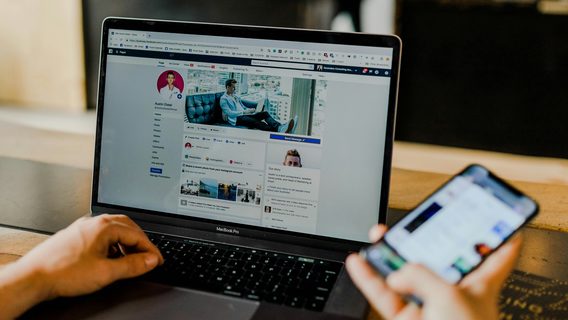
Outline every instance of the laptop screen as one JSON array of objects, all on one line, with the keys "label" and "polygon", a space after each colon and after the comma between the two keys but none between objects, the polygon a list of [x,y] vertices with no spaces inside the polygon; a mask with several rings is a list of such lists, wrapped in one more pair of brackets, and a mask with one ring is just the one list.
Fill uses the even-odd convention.
[{"label": "laptop screen", "polygon": [[318,43],[118,29],[108,29],[102,80],[104,112],[99,117],[100,150],[96,199],[98,203],[172,214],[182,216],[299,233],[366,242],[368,229],[378,222],[385,168],[390,165],[389,112],[394,112],[389,94],[396,83],[391,77],[393,72],[393,48]]}]

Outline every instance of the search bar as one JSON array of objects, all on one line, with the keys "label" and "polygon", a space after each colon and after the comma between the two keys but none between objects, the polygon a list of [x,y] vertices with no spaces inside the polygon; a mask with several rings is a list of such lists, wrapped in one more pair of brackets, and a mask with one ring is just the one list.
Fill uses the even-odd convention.
[{"label": "search bar", "polygon": [[286,68],[296,69],[307,70],[314,70],[314,65],[312,64],[295,63],[281,62],[274,61],[258,60],[252,60],[250,65],[257,66],[273,67]]}]

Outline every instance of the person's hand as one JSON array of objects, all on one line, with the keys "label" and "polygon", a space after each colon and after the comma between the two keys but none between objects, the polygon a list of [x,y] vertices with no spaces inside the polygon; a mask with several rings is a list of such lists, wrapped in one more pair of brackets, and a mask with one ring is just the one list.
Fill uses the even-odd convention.
[{"label": "person's hand", "polygon": [[[520,236],[516,236],[491,255],[474,271],[468,275],[458,285],[451,285],[424,267],[419,265],[408,264],[396,272],[392,273],[386,280],[379,276],[365,260],[357,254],[352,254],[347,258],[346,267],[354,283],[362,292],[373,307],[386,319],[434,319],[438,320],[449,319],[498,319],[498,296],[504,282],[513,268],[520,250],[521,242]],[[372,242],[378,241],[386,231],[386,226],[380,225],[371,229],[369,233]],[[422,309],[413,303],[407,303],[403,300],[402,295],[417,295],[423,302]]]},{"label": "person's hand", "polygon": [[163,258],[160,252],[149,240],[139,226],[126,216],[122,215],[102,215],[92,218],[81,218],[29,252],[18,263],[25,267],[38,268],[46,275],[47,299],[62,296],[74,296],[93,292],[119,279],[135,277],[144,274],[163,262]]},{"label": "person's hand", "polygon": [[14,293],[21,293],[22,297],[12,296],[11,300],[19,300],[14,306],[12,314],[16,316],[34,304],[47,299],[64,296],[74,296],[94,292],[119,279],[135,277],[144,274],[164,262],[158,249],[149,240],[142,230],[134,222],[124,215],[101,215],[93,218],[81,218],[36,247],[18,261],[2,270],[0,274],[0,297],[4,298]]},{"label": "person's hand", "polygon": [[253,108],[246,108],[244,112],[246,114],[254,114],[256,110]]}]

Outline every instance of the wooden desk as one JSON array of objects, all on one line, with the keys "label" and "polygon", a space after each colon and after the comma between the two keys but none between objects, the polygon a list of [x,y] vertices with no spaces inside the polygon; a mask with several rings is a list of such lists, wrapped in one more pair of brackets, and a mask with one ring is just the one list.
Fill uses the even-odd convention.
[{"label": "wooden desk", "polygon": [[[488,152],[403,143],[396,143],[393,160],[393,171],[391,181],[390,206],[399,209],[409,209],[434,190],[454,173],[472,162],[483,164],[494,170],[522,190],[536,198],[541,206],[541,213],[531,226],[542,229],[568,231],[568,161],[561,159],[546,159],[511,155]],[[61,164],[79,168],[91,169],[93,160],[93,136],[73,134],[29,128],[9,123],[0,123],[0,155],[17,158]],[[0,227],[0,265],[14,261],[48,237],[39,234]],[[526,245],[529,254],[535,254],[539,249],[533,245]],[[373,319],[377,315],[371,314],[369,318]]]},{"label": "wooden desk", "polygon": [[[568,232],[568,185],[562,184],[529,182],[521,181],[509,180],[514,186],[535,198],[540,203],[540,213],[529,225],[535,228]],[[446,174],[408,170],[395,168],[394,167],[391,180],[391,188],[389,200],[389,206],[398,209],[409,209],[419,202],[436,189],[444,182],[449,179],[452,175]]]}]

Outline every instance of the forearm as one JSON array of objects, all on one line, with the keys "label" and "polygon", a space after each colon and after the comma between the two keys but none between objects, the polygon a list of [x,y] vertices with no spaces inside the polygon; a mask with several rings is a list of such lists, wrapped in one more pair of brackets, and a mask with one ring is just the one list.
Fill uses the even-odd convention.
[{"label": "forearm", "polygon": [[17,317],[36,304],[46,299],[45,280],[41,272],[25,266],[18,262],[15,262],[0,269],[0,319],[12,319]]},{"label": "forearm", "polygon": [[242,99],[241,102],[244,107],[249,108],[256,108],[256,106],[263,100],[255,101]]},{"label": "forearm", "polygon": [[235,111],[228,109],[230,108],[224,108],[226,109],[222,109],[225,114],[230,117],[237,117],[243,115],[244,113],[240,111]]}]

